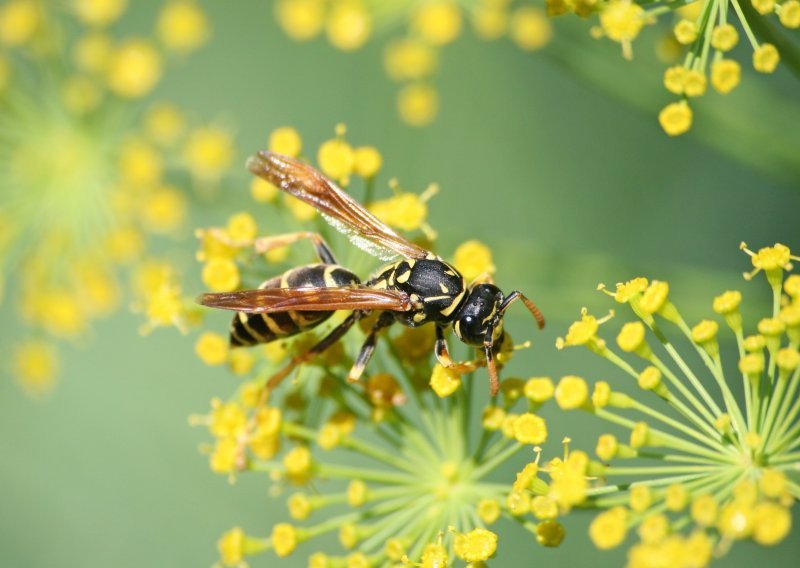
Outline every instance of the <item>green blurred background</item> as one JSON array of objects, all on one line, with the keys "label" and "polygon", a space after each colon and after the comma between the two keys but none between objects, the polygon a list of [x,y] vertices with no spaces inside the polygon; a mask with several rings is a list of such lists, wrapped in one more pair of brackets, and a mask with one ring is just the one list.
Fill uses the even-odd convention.
[{"label": "green blurred background", "polygon": [[[709,314],[711,297],[729,287],[744,289],[746,301],[766,304],[766,285],[743,283],[740,273],[750,267],[737,245],[743,239],[755,248],[778,242],[800,249],[800,117],[797,82],[785,69],[773,77],[744,76],[742,87],[727,98],[708,94],[698,107],[693,131],[678,139],[667,139],[655,118],[669,97],[659,86],[662,67],[652,55],[657,32],[651,29],[636,45],[636,61],[623,62],[615,45],[590,40],[583,23],[557,22],[557,41],[537,55],[525,54],[507,42],[486,44],[466,34],[444,51],[439,80],[442,112],[432,126],[421,130],[402,125],[394,110],[395,87],[382,73],[380,38],[353,55],[337,52],[320,39],[303,45],[288,40],[275,24],[269,3],[242,0],[206,3],[215,32],[210,44],[167,74],[155,97],[171,99],[194,116],[234,125],[241,156],[265,146],[267,134],[277,126],[295,125],[309,149],[331,137],[336,122],[346,122],[351,141],[376,145],[385,158],[382,181],[397,175],[405,189],[418,192],[433,180],[443,189],[430,203],[430,221],[440,234],[439,250],[447,255],[462,241],[476,237],[493,248],[501,287],[522,289],[539,303],[549,320],[548,330],[536,335],[522,309],[509,314],[508,324],[517,338],[532,338],[535,347],[516,356],[510,371],[520,376],[584,373],[587,377],[615,379],[598,360],[573,352],[557,353],[553,343],[585,305],[601,314],[612,306],[594,287],[641,275],[670,280],[675,300],[690,322]],[[236,384],[227,372],[202,365],[194,354],[193,339],[165,329],[140,338],[138,317],[122,313],[100,324],[86,345],[66,351],[62,384],[46,401],[32,401],[9,379],[0,382],[0,565],[12,567],[87,566],[209,566],[216,560],[215,539],[234,524],[260,535],[285,516],[284,500],[269,498],[265,479],[245,476],[234,486],[210,472],[197,446],[207,441],[206,433],[187,425],[188,414],[205,411],[211,396],[226,396]],[[544,550],[513,528],[503,533],[497,566],[529,566],[540,563],[621,566],[624,552],[598,554],[584,535],[589,515],[574,514],[567,519],[568,539],[559,550]],[[192,225],[222,224],[230,213],[250,206],[244,171],[224,184],[216,198],[192,203]],[[772,550],[739,544],[720,566],[794,566],[800,553],[797,533]],[[551,438],[567,435],[590,448],[596,433],[590,420],[563,425],[550,416]],[[14,307],[6,303],[0,312],[0,335],[5,343],[19,333]],[[141,30],[153,17],[150,3],[137,2],[122,26]],[[163,244],[171,256],[193,271],[194,242],[188,237],[181,245]],[[309,548],[280,563],[270,554],[252,560],[252,566],[304,566]],[[190,294],[203,289],[197,276],[186,285]],[[511,469],[497,475],[513,480]]]}]

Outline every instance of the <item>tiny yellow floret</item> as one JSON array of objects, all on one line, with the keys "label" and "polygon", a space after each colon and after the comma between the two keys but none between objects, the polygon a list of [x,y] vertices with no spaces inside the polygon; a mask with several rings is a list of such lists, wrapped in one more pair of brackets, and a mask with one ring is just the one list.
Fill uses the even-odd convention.
[{"label": "tiny yellow floret", "polygon": [[780,59],[779,53],[777,49],[774,45],[767,43],[763,43],[753,52],[753,65],[756,70],[762,73],[772,73],[776,69]]},{"label": "tiny yellow floret", "polygon": [[585,380],[576,376],[565,376],[559,382],[555,390],[555,399],[561,409],[568,410],[577,409],[586,403],[588,399],[588,387]]},{"label": "tiny yellow floret", "polygon": [[691,109],[685,101],[682,101],[669,104],[660,111],[659,118],[659,122],[666,134],[670,136],[677,136],[683,134],[689,130],[691,126],[693,117]]},{"label": "tiny yellow floret", "polygon": [[490,531],[481,528],[477,528],[467,533],[461,534],[457,534],[454,543],[454,552],[458,557],[467,562],[481,562],[487,560],[495,554],[498,539],[497,535]]}]

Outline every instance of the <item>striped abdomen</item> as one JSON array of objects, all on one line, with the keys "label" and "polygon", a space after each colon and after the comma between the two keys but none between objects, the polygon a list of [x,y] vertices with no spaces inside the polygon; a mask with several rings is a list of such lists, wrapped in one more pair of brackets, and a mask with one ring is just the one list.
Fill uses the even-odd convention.
[{"label": "striped abdomen", "polygon": [[[230,343],[232,347],[254,345],[288,337],[315,327],[329,318],[333,312],[317,311],[290,311],[259,314],[236,313],[230,327]],[[258,288],[279,288],[312,287],[316,288],[341,287],[360,284],[358,277],[348,270],[338,265],[322,264],[314,264],[291,269],[281,275],[268,280],[261,284]]]}]

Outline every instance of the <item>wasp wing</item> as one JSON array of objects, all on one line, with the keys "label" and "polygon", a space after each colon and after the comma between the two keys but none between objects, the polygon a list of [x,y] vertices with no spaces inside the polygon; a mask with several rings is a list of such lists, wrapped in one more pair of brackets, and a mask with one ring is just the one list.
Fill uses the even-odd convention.
[{"label": "wasp wing", "polygon": [[410,310],[412,306],[408,294],[394,290],[380,290],[364,287],[322,288],[305,287],[301,288],[273,288],[248,290],[226,293],[208,293],[197,297],[197,303],[210,307],[249,313],[266,313],[296,311],[377,310],[396,311],[400,312]]},{"label": "wasp wing", "polygon": [[333,227],[346,235],[357,246],[367,252],[384,260],[390,260],[398,256],[406,258],[422,259],[434,256],[431,252],[410,242],[383,223],[345,192],[312,167],[293,158],[267,151],[261,151],[247,160],[247,166],[250,171],[297,198],[309,204],[322,214]]}]

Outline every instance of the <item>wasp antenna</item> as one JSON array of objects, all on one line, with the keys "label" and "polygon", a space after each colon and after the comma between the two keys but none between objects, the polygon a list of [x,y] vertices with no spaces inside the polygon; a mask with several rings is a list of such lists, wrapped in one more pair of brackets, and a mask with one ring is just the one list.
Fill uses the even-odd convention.
[{"label": "wasp antenna", "polygon": [[[487,365],[490,381],[490,393],[493,398],[499,393],[499,379],[493,352],[492,353],[493,345],[492,341],[484,344],[484,347]],[[487,337],[491,337],[491,329],[488,333]]]},{"label": "wasp antenna", "polygon": [[510,293],[504,300],[499,309],[499,313],[503,314],[510,305],[518,299],[522,300],[526,307],[535,318],[539,329],[543,329],[545,325],[545,319],[541,312],[536,305],[519,291],[515,290]]}]

